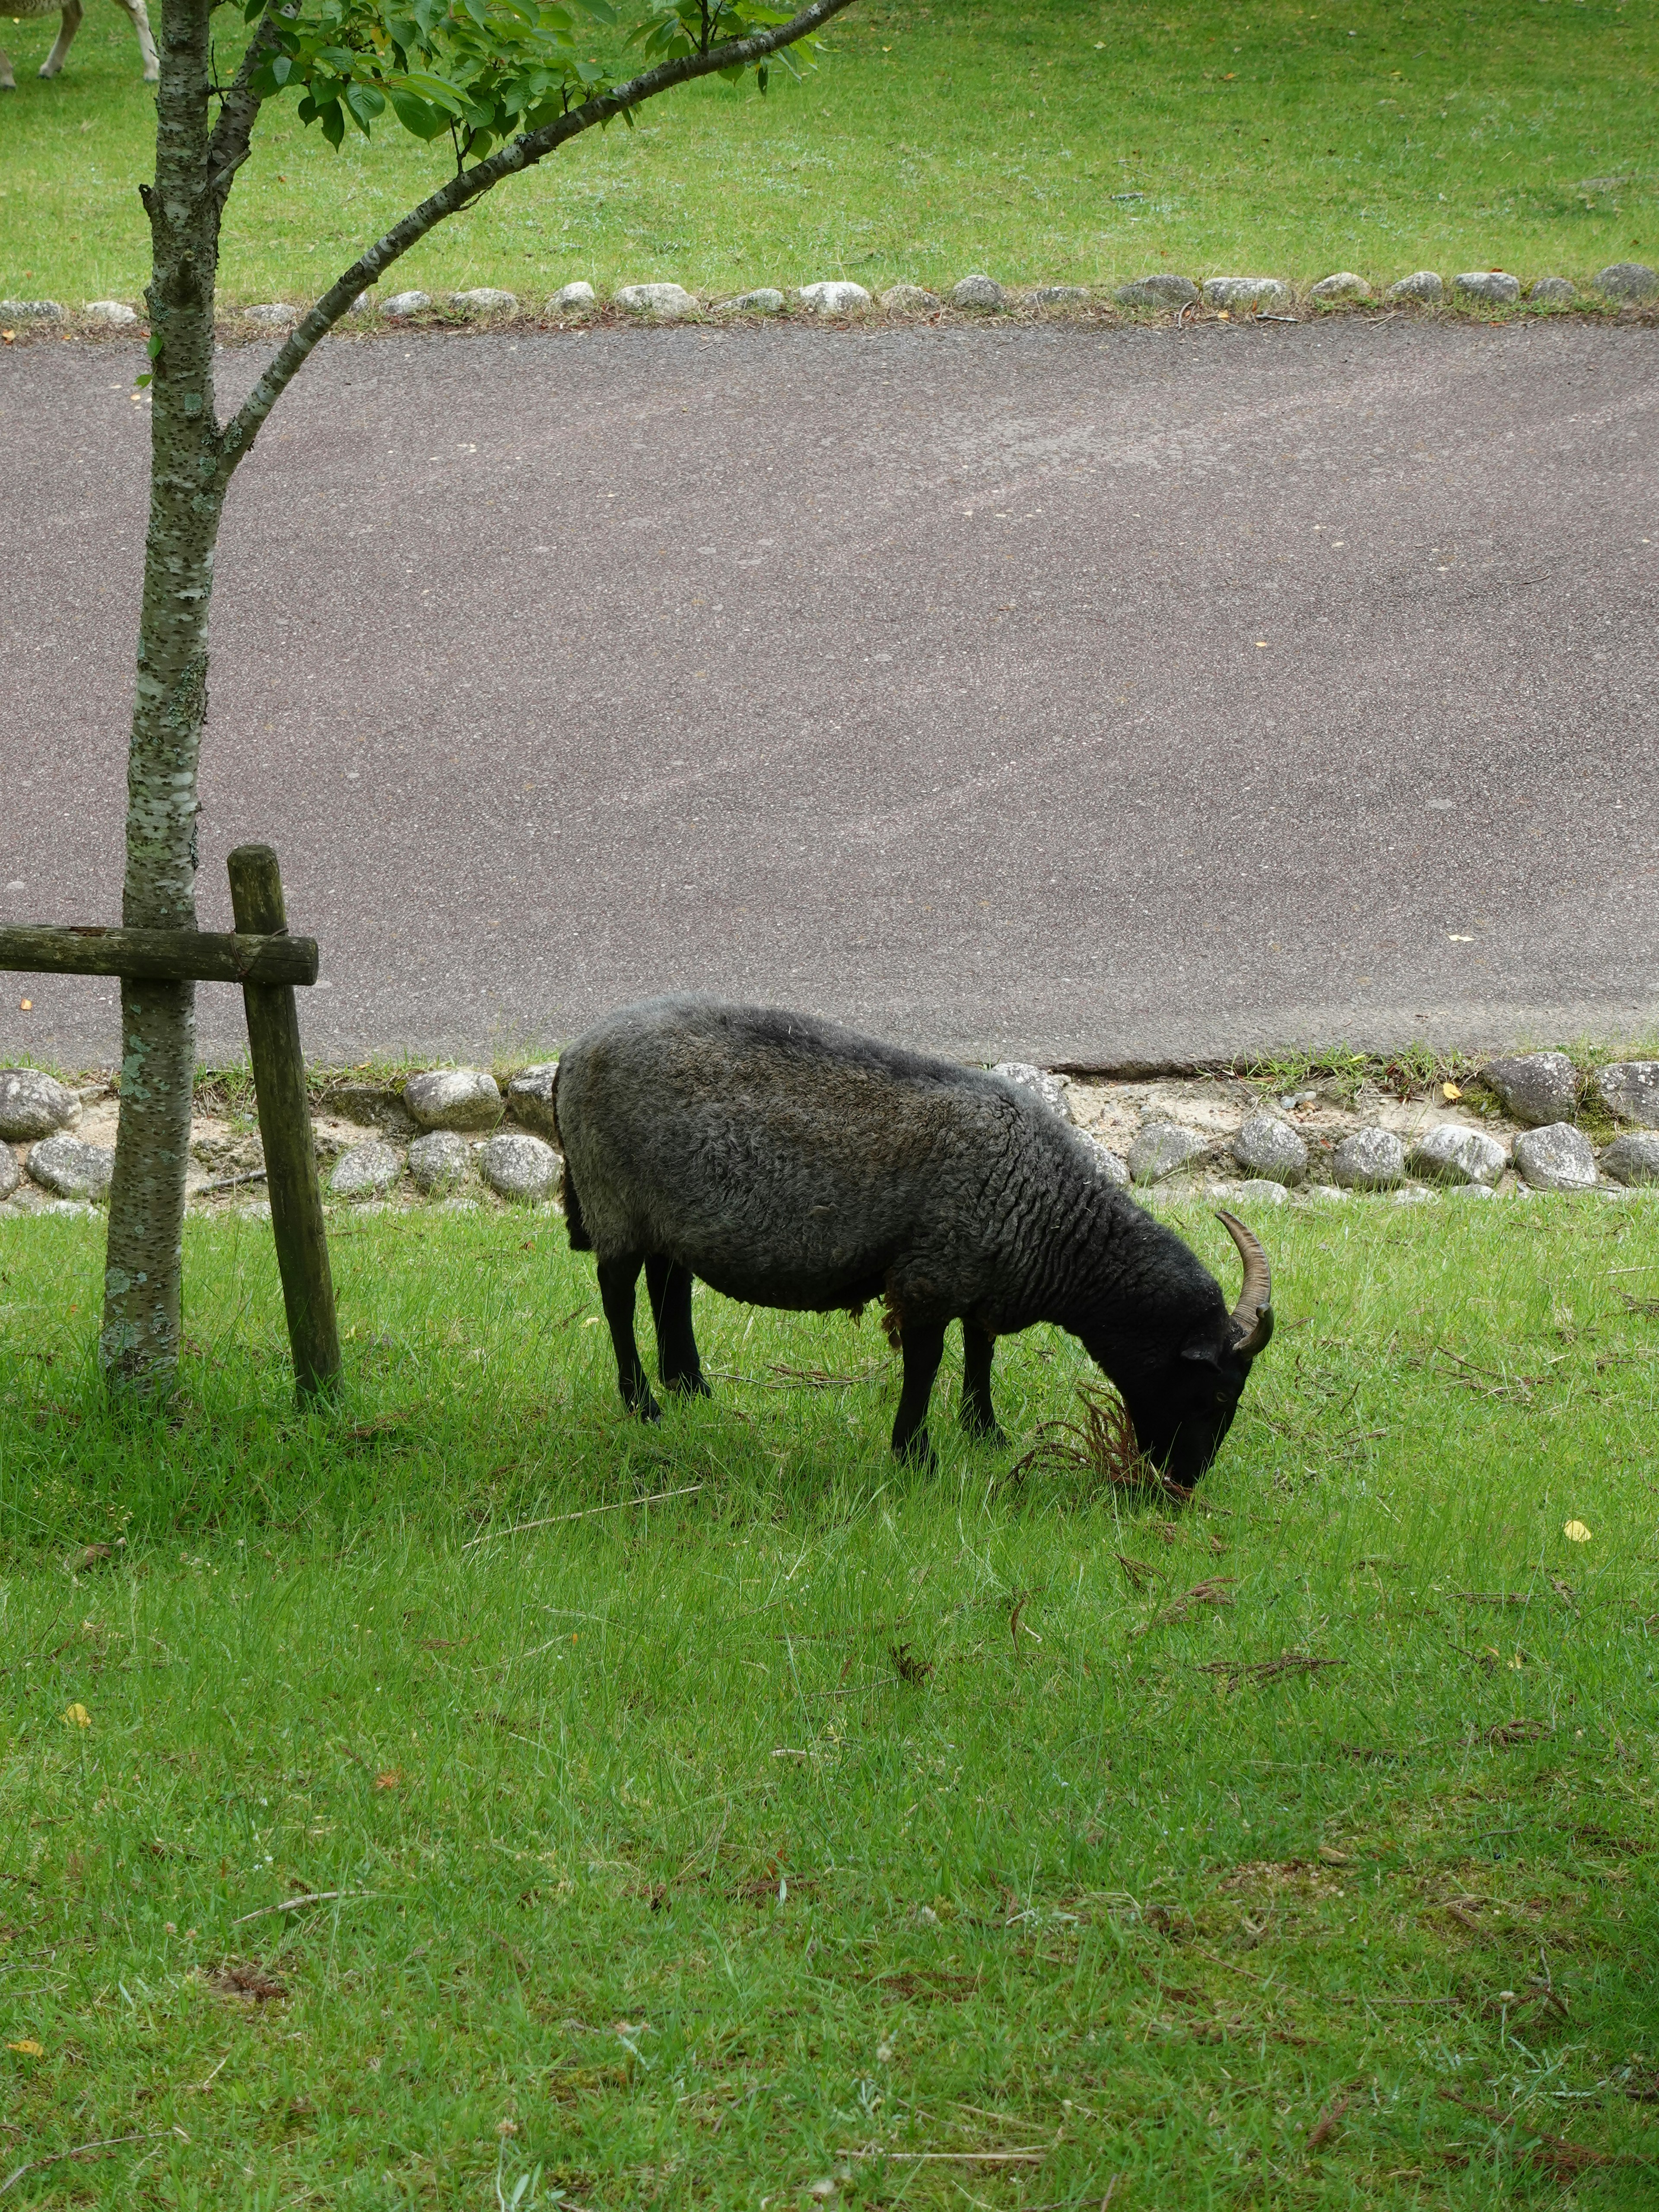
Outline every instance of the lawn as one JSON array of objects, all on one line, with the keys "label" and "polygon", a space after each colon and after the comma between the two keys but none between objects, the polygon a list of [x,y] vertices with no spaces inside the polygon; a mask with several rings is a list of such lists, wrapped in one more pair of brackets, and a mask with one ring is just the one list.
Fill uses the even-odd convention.
[{"label": "lawn", "polygon": [[[90,1379],[101,1225],[49,1217],[0,1231],[0,2178],[14,2203],[146,2207],[679,2205],[1605,2207],[1651,2203],[1659,2148],[1654,1425],[1659,1413],[1659,1206],[1638,1200],[1448,1200],[1413,1207],[1368,1200],[1269,1217],[1280,1325],[1222,1458],[1190,1507],[1130,1502],[1063,1466],[1014,1471],[1039,1422],[1066,1414],[1084,1366],[1070,1340],[1034,1331],[1000,1357],[1007,1450],[963,1445],[942,1389],[937,1473],[899,1472],[884,1452],[895,1376],[879,1329],[698,1303],[717,1398],[646,1431],[621,1419],[591,1273],[549,1216],[422,1212],[335,1219],[350,1389],[336,1418],[290,1413],[269,1230],[254,1220],[190,1223],[187,1387],[167,1419],[118,1421]],[[1228,1249],[1215,1221],[1179,1217],[1218,1268]]]},{"label": "lawn", "polygon": [[[400,264],[397,283],[430,289],[501,284],[536,304],[563,281],[673,280],[709,292],[850,276],[877,289],[901,279],[939,288],[977,268],[1010,282],[1105,283],[1165,265],[1191,273],[1274,273],[1304,282],[1340,267],[1384,281],[1420,266],[1585,276],[1618,258],[1659,259],[1654,114],[1659,87],[1659,0],[1491,0],[1408,8],[1358,0],[1314,7],[1036,0],[1018,9],[888,3],[832,25],[831,53],[803,88],[776,82],[766,98],[716,85],[672,95],[645,112],[639,129],[598,135],[448,224]],[[62,77],[37,80],[56,18],[6,27],[21,89],[0,100],[0,295],[138,298],[147,273],[148,234],[135,189],[152,168],[153,104],[125,16],[95,0]],[[441,177],[447,155],[391,132],[334,154],[283,105],[265,119],[234,198],[220,282],[227,301],[309,297]],[[244,35],[227,9],[218,52],[228,72]]]}]

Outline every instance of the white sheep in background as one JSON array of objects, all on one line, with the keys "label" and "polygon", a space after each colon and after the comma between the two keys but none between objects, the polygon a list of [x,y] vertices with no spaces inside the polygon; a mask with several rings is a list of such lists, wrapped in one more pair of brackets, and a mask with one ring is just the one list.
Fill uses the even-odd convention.
[{"label": "white sheep in background", "polygon": [[[0,11],[16,19],[60,13],[61,21],[58,36],[40,72],[41,77],[51,78],[58,74],[84,14],[80,0],[4,0]],[[155,82],[159,75],[158,58],[148,21],[145,0],[115,0],[131,18],[142,58],[143,81]],[[0,48],[0,90],[16,89],[10,63],[3,50]]]}]

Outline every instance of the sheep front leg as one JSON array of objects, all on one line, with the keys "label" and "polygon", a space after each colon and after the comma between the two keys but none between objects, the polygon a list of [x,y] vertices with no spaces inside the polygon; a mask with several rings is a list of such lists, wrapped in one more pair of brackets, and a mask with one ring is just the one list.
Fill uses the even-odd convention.
[{"label": "sheep front leg", "polygon": [[145,0],[115,0],[129,15],[134,29],[141,55],[143,80],[148,82],[155,82],[159,77],[159,63],[149,22]]},{"label": "sheep front leg", "polygon": [[648,1420],[659,1420],[661,1413],[650,1390],[635,1337],[635,1293],[642,1255],[637,1253],[599,1261],[597,1274],[604,1310],[611,1330],[617,1363],[619,1390],[626,1408]]},{"label": "sheep front leg", "polygon": [[9,59],[3,49],[0,49],[0,90],[15,90],[15,82]]},{"label": "sheep front leg", "polygon": [[945,1324],[920,1323],[906,1319],[902,1324],[901,1342],[903,1362],[903,1374],[900,1401],[892,1435],[891,1448],[896,1457],[932,1466],[934,1457],[926,1424],[932,1389],[944,1350]]},{"label": "sheep front leg", "polygon": [[61,70],[70,46],[82,21],[83,12],[80,0],[65,0],[62,8],[59,33],[39,74],[43,78],[54,78]]},{"label": "sheep front leg", "polygon": [[693,1279],[690,1270],[660,1255],[650,1255],[645,1261],[647,1292],[655,1325],[660,1382],[665,1389],[679,1395],[713,1395],[702,1375],[693,1329],[691,1310]]},{"label": "sheep front leg", "polygon": [[963,1322],[963,1379],[960,1415],[961,1425],[966,1435],[995,1444],[1006,1442],[995,1417],[990,1388],[995,1337],[965,1317]]}]

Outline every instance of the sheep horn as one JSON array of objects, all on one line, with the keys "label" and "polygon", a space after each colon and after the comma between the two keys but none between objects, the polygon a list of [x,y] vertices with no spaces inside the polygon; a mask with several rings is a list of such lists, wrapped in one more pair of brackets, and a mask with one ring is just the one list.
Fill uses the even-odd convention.
[{"label": "sheep horn", "polygon": [[1243,1280],[1240,1297],[1231,1316],[1238,1338],[1235,1349],[1242,1356],[1253,1358],[1266,1345],[1273,1328],[1271,1271],[1266,1253],[1255,1234],[1233,1215],[1223,1210],[1217,1214],[1237,1249],[1243,1266]]}]

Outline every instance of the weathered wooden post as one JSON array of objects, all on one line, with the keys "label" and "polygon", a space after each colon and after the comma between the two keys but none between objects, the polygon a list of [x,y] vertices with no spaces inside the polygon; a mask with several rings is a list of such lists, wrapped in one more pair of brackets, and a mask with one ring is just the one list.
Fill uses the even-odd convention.
[{"label": "weathered wooden post", "polygon": [[[298,1389],[303,1397],[327,1392],[341,1372],[341,1353],[293,985],[246,981],[243,991],[274,1235]],[[228,861],[236,933],[265,937],[286,934],[287,922],[277,856],[269,846],[251,843],[232,850]]]}]

